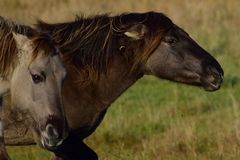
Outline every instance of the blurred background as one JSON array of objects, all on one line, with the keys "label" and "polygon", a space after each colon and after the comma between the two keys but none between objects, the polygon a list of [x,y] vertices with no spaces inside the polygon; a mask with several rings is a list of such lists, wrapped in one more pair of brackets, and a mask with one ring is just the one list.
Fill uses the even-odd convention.
[{"label": "blurred background", "polygon": [[[71,21],[75,19],[75,15],[92,15],[106,13],[113,15],[125,12],[134,12],[157,11],[162,12],[169,16],[175,23],[183,28],[202,46],[213,55],[220,62],[224,69],[225,73],[225,80],[222,89],[216,92],[210,93],[198,88],[177,84],[147,76],[139,81],[119,98],[112,106],[109,110],[103,122],[92,136],[85,141],[99,154],[100,160],[236,160],[240,159],[240,42],[240,0],[234,0],[151,0],[40,0],[0,0],[0,15],[21,23],[34,24],[37,17],[50,23],[59,22]],[[34,146],[27,147],[8,147],[8,150],[13,160],[25,159],[30,160],[47,160],[51,155],[50,153]]]}]

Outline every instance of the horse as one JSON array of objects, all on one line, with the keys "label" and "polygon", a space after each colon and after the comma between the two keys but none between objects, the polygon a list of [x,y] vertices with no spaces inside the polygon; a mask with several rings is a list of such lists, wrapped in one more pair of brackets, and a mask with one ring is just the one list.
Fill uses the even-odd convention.
[{"label": "horse", "polygon": [[[10,92],[12,110],[22,113],[24,119],[25,125],[29,126],[33,132],[35,141],[42,147],[48,149],[54,148],[61,144],[68,134],[68,129],[64,112],[61,91],[63,81],[66,75],[66,70],[59,55],[59,50],[56,46],[55,42],[51,39],[49,35],[39,32],[28,27],[24,27],[2,17],[0,17],[0,94],[1,102],[4,95]],[[0,138],[1,149],[0,160],[10,159],[5,150],[4,145],[3,125],[1,119],[0,124]],[[2,103],[0,107],[2,113]]]},{"label": "horse", "polygon": [[[39,20],[36,26],[40,30],[46,32],[51,35],[59,46],[68,74],[63,87],[63,95],[66,117],[70,130],[69,136],[54,151],[56,159],[73,160],[94,160],[98,159],[97,154],[88,146],[82,141],[92,134],[101,122],[108,108],[118,97],[138,80],[145,75],[153,75],[161,79],[165,79],[176,82],[200,87],[208,91],[217,91],[221,86],[224,75],[223,69],[214,57],[212,56],[192,39],[187,32],[175,24],[172,20],[162,13],[154,12],[147,12],[145,13],[124,13],[114,16],[106,14],[87,17],[82,16],[78,16],[75,21],[53,24],[49,24]],[[20,137],[14,139],[14,143],[9,136],[6,143],[13,145],[16,144],[26,145],[35,143],[28,134],[25,135],[24,139]],[[7,133],[17,129],[9,125]],[[8,117],[9,122],[14,121]]]}]

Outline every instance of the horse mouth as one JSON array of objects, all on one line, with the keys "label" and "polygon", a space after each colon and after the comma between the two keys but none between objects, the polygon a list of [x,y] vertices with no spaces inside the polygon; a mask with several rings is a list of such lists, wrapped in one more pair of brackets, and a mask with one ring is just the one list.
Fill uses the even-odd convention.
[{"label": "horse mouth", "polygon": [[209,78],[205,78],[201,79],[201,83],[203,88],[204,88],[204,90],[208,91],[212,92],[210,91],[215,91],[221,88],[221,86],[223,82],[223,77],[211,77]]},{"label": "horse mouth", "polygon": [[62,144],[63,143],[63,139],[58,139],[60,140],[56,139],[50,139],[43,137],[42,138],[41,142],[43,146],[43,147],[48,149],[52,150],[56,148]]},{"label": "horse mouth", "polygon": [[[223,82],[223,75],[215,76],[217,75],[212,75],[204,76],[196,72],[192,72],[187,71],[184,75],[185,76],[179,77],[175,80],[178,82],[184,83],[189,85],[198,86],[202,88],[206,91],[214,91],[219,90]],[[183,77],[185,78],[182,78]]]}]

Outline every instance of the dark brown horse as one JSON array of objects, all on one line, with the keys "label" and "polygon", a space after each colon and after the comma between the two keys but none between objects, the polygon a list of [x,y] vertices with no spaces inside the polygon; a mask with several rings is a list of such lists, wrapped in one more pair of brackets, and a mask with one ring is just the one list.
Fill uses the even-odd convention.
[{"label": "dark brown horse", "polygon": [[[173,81],[201,87],[208,91],[214,91],[220,88],[223,78],[223,70],[217,61],[206,51],[202,48],[182,29],[176,25],[167,17],[161,13],[150,12],[141,14],[135,13],[121,15],[112,17],[107,15],[103,15],[87,18],[79,17],[73,22],[54,24],[48,24],[40,21],[37,26],[41,30],[49,33],[59,45],[68,71],[68,76],[65,82],[63,95],[66,114],[69,125],[71,129],[71,134],[58,149],[54,150],[56,155],[66,160],[93,160],[97,159],[96,153],[83,143],[83,139],[92,134],[95,130],[102,120],[108,108],[119,96],[139,79],[146,74]],[[26,136],[25,139],[14,139],[14,144],[29,144],[34,142],[30,137]],[[6,141],[11,143],[11,137]],[[6,131],[11,133],[11,130]]]}]

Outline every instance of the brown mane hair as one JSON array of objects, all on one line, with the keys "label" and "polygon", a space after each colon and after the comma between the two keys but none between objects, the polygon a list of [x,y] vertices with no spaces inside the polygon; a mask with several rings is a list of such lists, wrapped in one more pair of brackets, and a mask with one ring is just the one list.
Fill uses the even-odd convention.
[{"label": "brown mane hair", "polygon": [[[132,70],[138,68],[140,64],[145,63],[147,59],[159,44],[164,33],[170,29],[173,25],[172,21],[162,13],[149,12],[145,13],[134,13],[130,14],[126,13],[113,17],[106,14],[89,17],[78,16],[74,22],[61,23],[55,24],[48,24],[42,21],[38,21],[37,27],[41,30],[48,31],[59,46],[66,63],[71,65],[80,72],[88,72],[86,75],[96,77],[96,73],[106,73],[107,71],[110,59],[115,55],[120,54],[124,54],[123,56],[132,63]],[[146,26],[148,30],[148,32],[144,38],[136,41],[132,40],[123,34],[134,24],[142,24]],[[125,47],[124,53],[120,50],[121,46]]]},{"label": "brown mane hair", "polygon": [[23,25],[17,24],[9,20],[7,20],[2,17],[0,17],[0,75],[1,77],[5,77],[10,74],[13,70],[17,62],[17,54],[19,51],[15,40],[13,36],[13,32],[27,36],[32,42],[33,44],[33,51],[32,55],[33,61],[36,57],[40,50],[43,50],[45,54],[57,53],[56,52],[55,42],[47,35],[48,34],[38,32],[30,27]]}]

